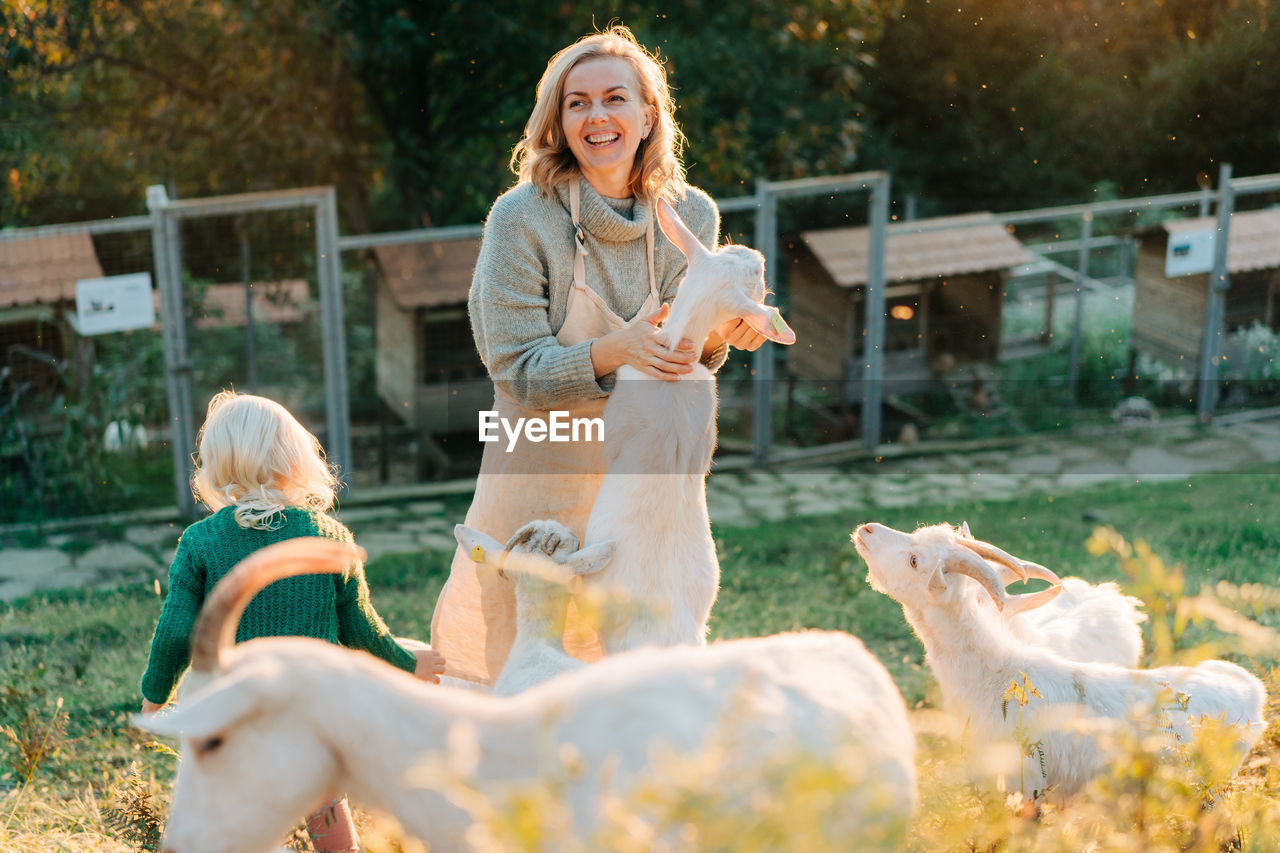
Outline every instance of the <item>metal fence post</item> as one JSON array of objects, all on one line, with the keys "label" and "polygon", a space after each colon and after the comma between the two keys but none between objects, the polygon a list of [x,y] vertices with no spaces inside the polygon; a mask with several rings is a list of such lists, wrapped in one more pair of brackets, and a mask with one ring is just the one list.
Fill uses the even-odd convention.
[{"label": "metal fence post", "polygon": [[1197,418],[1200,423],[1209,424],[1216,408],[1218,392],[1218,370],[1225,305],[1225,292],[1230,286],[1227,263],[1230,234],[1230,218],[1234,209],[1234,193],[1231,185],[1232,167],[1228,162],[1220,165],[1213,268],[1209,278],[1200,358],[1197,400]]},{"label": "metal fence post", "polygon": [[887,173],[882,176],[873,177],[868,182],[871,191],[867,289],[865,313],[866,335],[864,342],[864,381],[862,409],[862,435],[865,446],[873,452],[881,441],[883,392],[886,249],[889,210],[890,178]]},{"label": "metal fence post", "polygon": [[194,518],[195,506],[190,484],[192,469],[191,418],[189,376],[190,363],[186,348],[184,299],[180,264],[175,268],[172,263],[175,256],[171,242],[176,236],[176,228],[171,218],[165,214],[170,200],[163,184],[147,187],[146,200],[151,219],[153,261],[161,305],[162,337],[164,348],[171,448],[173,457],[175,497],[180,514],[185,518]]},{"label": "metal fence post", "polygon": [[1084,305],[1084,288],[1088,275],[1093,217],[1092,211],[1086,210],[1081,215],[1081,234],[1078,255],[1076,275],[1076,297],[1072,336],[1069,352],[1069,364],[1068,393],[1069,405],[1074,406],[1076,399],[1079,365],[1082,349]]},{"label": "metal fence post", "polygon": [[[753,353],[752,363],[753,385],[753,441],[755,462],[763,465],[769,461],[772,438],[772,390],[774,371],[774,354],[767,341]],[[765,256],[765,284],[770,295],[766,301],[773,305],[776,301],[773,295],[777,280],[776,264],[778,255],[777,246],[777,197],[770,190],[769,181],[761,180],[757,184],[757,210],[754,241],[756,248]]]},{"label": "metal fence post", "polygon": [[326,451],[329,461],[339,470],[340,490],[349,494],[351,487],[349,479],[353,471],[343,302],[340,258],[339,254],[336,192],[331,185],[316,206],[316,240],[318,264],[317,275],[320,293],[326,399],[327,443]]}]

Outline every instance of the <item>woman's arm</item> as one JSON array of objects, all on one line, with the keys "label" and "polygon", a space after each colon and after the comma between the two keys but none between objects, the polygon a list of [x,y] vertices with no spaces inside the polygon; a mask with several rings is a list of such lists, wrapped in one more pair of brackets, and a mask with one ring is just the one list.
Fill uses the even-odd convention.
[{"label": "woman's arm", "polygon": [[592,362],[590,340],[567,348],[557,341],[550,326],[547,272],[545,264],[539,257],[536,239],[515,203],[505,196],[496,202],[487,221],[468,301],[468,309],[476,346],[491,376],[521,405],[546,410],[563,401],[604,396]]}]

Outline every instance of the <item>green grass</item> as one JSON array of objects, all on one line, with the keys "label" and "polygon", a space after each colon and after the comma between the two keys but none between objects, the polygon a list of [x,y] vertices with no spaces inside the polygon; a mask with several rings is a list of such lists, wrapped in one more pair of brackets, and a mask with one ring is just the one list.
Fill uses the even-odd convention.
[{"label": "green grass", "polygon": [[[1062,576],[1075,575],[1091,580],[1121,579],[1114,558],[1090,556],[1084,545],[1098,523],[1109,524],[1128,540],[1143,539],[1168,562],[1186,565],[1189,593],[1196,593],[1204,582],[1275,584],[1280,566],[1280,467],[1272,466],[1254,473],[1202,475],[1182,481],[1123,488],[1096,488],[1057,496],[1034,494],[1003,502],[950,504],[907,509],[874,510],[715,532],[722,573],[722,589],[712,616],[712,633],[719,638],[765,634],[808,627],[844,630],[859,636],[890,670],[910,703],[918,700],[927,677],[920,667],[923,653],[895,602],[869,589],[865,567],[849,542],[849,534],[859,523],[875,521],[908,531],[921,524],[968,521],[975,535],[1024,558],[1045,564]],[[1260,621],[1280,624],[1279,614],[1269,614]]]},{"label": "green grass", "polygon": [[[1188,595],[1219,581],[1274,585],[1280,564],[1280,464],[1244,474],[1202,475],[1184,480],[1120,488],[1108,486],[1057,496],[1025,495],[1003,502],[953,504],[858,512],[714,531],[722,568],[722,589],[711,620],[713,638],[727,638],[811,627],[846,630],[860,637],[890,670],[911,705],[932,704],[931,680],[922,662],[922,651],[894,602],[868,588],[865,569],[849,542],[849,532],[861,522],[877,521],[905,530],[924,523],[968,521],[977,536],[1059,572],[1094,579],[1123,579],[1113,556],[1091,556],[1085,545],[1100,519],[1130,541],[1143,539],[1168,563],[1185,565]],[[161,600],[153,586],[140,585],[111,592],[75,591],[35,596],[0,606],[0,723],[10,734],[0,734],[0,849],[62,850],[137,849],[101,816],[109,805],[128,812],[127,784],[132,768],[163,803],[176,761],[127,722],[141,699],[136,688]],[[384,556],[367,567],[375,605],[396,634],[426,638],[435,601],[446,575],[451,554],[432,552]],[[1262,624],[1280,626],[1280,612],[1251,613]],[[1275,661],[1244,661],[1259,673]]]}]

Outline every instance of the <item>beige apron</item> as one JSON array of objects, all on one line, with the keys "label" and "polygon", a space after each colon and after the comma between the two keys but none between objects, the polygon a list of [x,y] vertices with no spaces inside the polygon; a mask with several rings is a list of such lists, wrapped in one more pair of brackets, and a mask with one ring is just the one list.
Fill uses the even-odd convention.
[{"label": "beige apron", "polygon": [[[504,543],[525,522],[549,518],[564,523],[581,539],[605,471],[602,442],[563,443],[519,441],[509,454],[504,441],[487,443],[466,524]],[[446,658],[446,675],[491,685],[500,672],[514,640],[516,621],[513,581],[499,577],[493,567],[475,564],[459,546],[434,612],[431,631],[432,647]],[[579,219],[580,188],[577,178],[570,184],[570,211],[575,230],[574,279],[567,301],[565,320],[555,337],[562,346],[572,346],[644,320],[662,306],[654,271],[654,229],[651,215],[646,235],[650,294],[631,321],[623,321],[585,281],[585,243]],[[602,656],[596,632],[576,618],[576,610],[570,604],[564,639],[566,652],[584,661],[595,661]],[[495,407],[501,418],[548,418],[548,412],[520,406],[495,385]],[[570,418],[602,416],[606,397],[565,402]]]}]

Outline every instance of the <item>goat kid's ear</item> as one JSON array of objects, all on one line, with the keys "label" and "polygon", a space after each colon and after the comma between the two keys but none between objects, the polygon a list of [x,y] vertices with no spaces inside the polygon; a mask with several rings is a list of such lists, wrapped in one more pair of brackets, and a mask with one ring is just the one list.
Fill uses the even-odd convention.
[{"label": "goat kid's ear", "polygon": [[228,674],[217,679],[188,697],[183,697],[173,709],[146,715],[133,715],[131,721],[135,727],[158,735],[199,739],[210,737],[228,729],[241,721],[275,703],[278,687],[273,691],[273,682],[278,682],[284,673],[279,672],[267,673],[256,667],[255,671]]},{"label": "goat kid's ear", "polygon": [[603,569],[611,560],[616,550],[617,541],[609,540],[581,549],[568,559],[565,564],[575,576],[591,575]]},{"label": "goat kid's ear", "polygon": [[455,538],[464,549],[468,551],[472,561],[478,563],[486,563],[501,568],[505,561],[507,552],[502,544],[488,535],[463,524],[456,524],[454,531]]},{"label": "goat kid's ear", "polygon": [[672,206],[664,199],[658,198],[655,207],[659,227],[663,233],[686,257],[691,259],[698,254],[707,254],[708,250],[700,242],[690,229],[685,225]]},{"label": "goat kid's ear", "polygon": [[738,289],[731,292],[726,309],[741,317],[751,328],[769,340],[784,345],[794,344],[797,336],[784,320],[776,307],[760,303]]},{"label": "goat kid's ear", "polygon": [[767,305],[755,305],[752,309],[742,315],[742,319],[754,330],[772,342],[784,345],[790,345],[795,343],[797,338],[794,332],[785,321],[776,307]]}]

